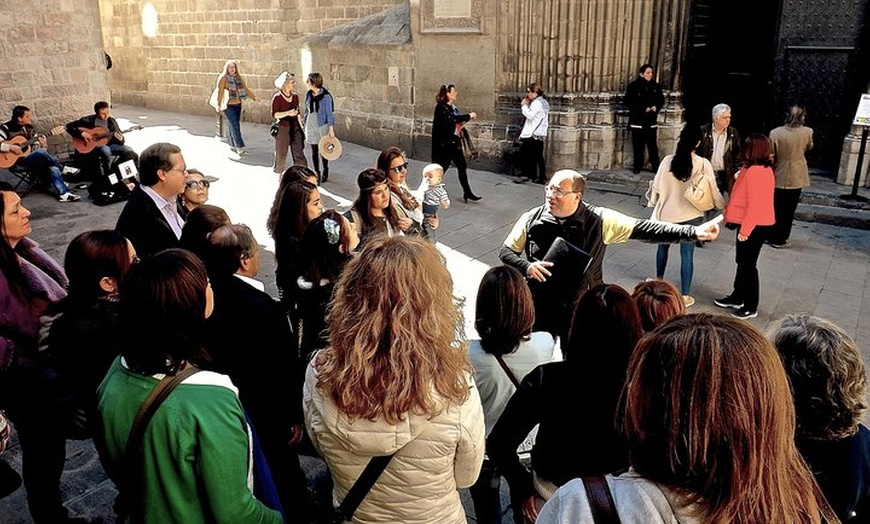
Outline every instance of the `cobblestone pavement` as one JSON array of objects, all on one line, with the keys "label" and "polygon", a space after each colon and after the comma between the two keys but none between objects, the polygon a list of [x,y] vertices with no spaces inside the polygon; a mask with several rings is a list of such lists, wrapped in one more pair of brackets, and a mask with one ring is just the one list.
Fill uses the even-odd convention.
[{"label": "cobblestone pavement", "polygon": [[[788,250],[764,249],[760,258],[761,294],[759,316],[749,321],[762,330],[786,313],[805,312],[833,319],[855,338],[868,361],[870,342],[870,231],[814,222],[797,221]],[[123,124],[142,127],[127,133],[128,144],[138,151],[159,140],[179,144],[187,164],[220,179],[211,186],[209,203],[225,207],[233,221],[250,225],[264,250],[260,277],[275,296],[273,247],[264,225],[279,178],[271,170],[273,143],[267,125],[243,123],[242,128],[250,153],[240,159],[215,134],[215,119],[118,105],[112,112]],[[454,277],[457,296],[465,297],[467,327],[472,337],[474,299],[479,279],[488,267],[498,263],[497,250],[520,213],[543,202],[542,185],[516,184],[504,174],[470,170],[470,180],[475,192],[484,197],[482,202],[463,204],[454,168],[444,177],[453,202],[450,209],[443,211],[437,239]],[[33,239],[61,262],[67,243],[78,233],[89,229],[112,228],[124,204],[97,207],[87,200],[84,189],[76,190],[86,198],[77,203],[63,203],[37,190],[25,197],[25,205],[32,211]],[[67,505],[74,514],[113,521],[111,506],[115,490],[101,469],[92,445],[86,441],[70,442],[62,487]],[[693,294],[698,302],[689,311],[718,311],[711,301],[729,292],[734,273],[734,232],[724,231],[720,239],[695,250],[695,271]],[[355,175],[375,163],[377,151],[345,142],[343,158],[330,164],[330,178],[322,189],[325,206],[346,209],[356,194]],[[642,204],[643,183],[625,183],[625,171],[590,173],[586,200],[641,218],[650,212]],[[637,282],[654,275],[655,245],[631,242],[608,247],[604,271],[605,280],[631,289]],[[0,501],[0,524],[30,524],[23,488]],[[679,251],[673,250],[666,278],[679,283]],[[313,480],[324,474],[322,463],[313,459],[305,461],[306,471]],[[410,160],[409,182],[417,183],[425,160]],[[3,458],[20,470],[19,450],[16,444]],[[849,193],[848,187],[819,182],[830,193]],[[462,493],[471,522],[474,513],[466,492]],[[837,211],[851,217],[860,215],[860,210]],[[504,522],[511,522],[509,509]]]}]

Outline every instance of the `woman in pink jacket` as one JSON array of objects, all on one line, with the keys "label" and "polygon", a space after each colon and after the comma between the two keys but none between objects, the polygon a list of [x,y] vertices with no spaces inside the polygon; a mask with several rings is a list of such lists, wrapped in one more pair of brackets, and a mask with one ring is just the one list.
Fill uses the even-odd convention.
[{"label": "woman in pink jacket", "polygon": [[732,316],[743,319],[753,318],[757,316],[759,297],[759,281],[757,262],[761,248],[775,220],[773,201],[775,179],[772,167],[771,146],[767,137],[761,134],[753,134],[747,138],[742,154],[743,168],[737,173],[725,214],[725,223],[738,225],[736,252],[737,269],[732,291],[728,296],[714,301],[718,307],[737,309]]}]

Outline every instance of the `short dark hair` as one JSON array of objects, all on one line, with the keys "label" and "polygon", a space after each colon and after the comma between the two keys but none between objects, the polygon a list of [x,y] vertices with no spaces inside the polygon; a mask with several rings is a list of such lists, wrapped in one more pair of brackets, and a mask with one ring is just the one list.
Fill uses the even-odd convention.
[{"label": "short dark hair", "polygon": [[208,235],[220,227],[231,223],[229,216],[223,208],[216,206],[207,204],[203,204],[190,211],[184,224],[179,242],[181,247],[192,252],[201,258],[205,256]]},{"label": "short dark hair", "polygon": [[111,106],[105,101],[99,101],[94,104],[94,113],[96,113],[103,109],[107,109]]},{"label": "short dark hair", "polygon": [[162,373],[174,375],[187,361],[199,365],[208,361],[204,348],[208,277],[203,263],[193,254],[186,250],[174,248],[161,251],[133,266],[122,283],[119,311],[120,331],[126,335],[122,353],[133,371],[147,375]]},{"label": "short dark hair", "polygon": [[230,224],[219,227],[206,237],[206,246],[205,261],[209,274],[215,277],[231,275],[237,272],[241,267],[241,260],[252,258],[259,248],[250,228],[243,224]]},{"label": "short dark hair", "polygon": [[15,105],[12,111],[12,121],[17,123],[18,119],[23,118],[27,112],[31,111],[29,107],[21,105]]},{"label": "short dark hair", "polygon": [[509,266],[497,266],[489,269],[484,275],[478,289],[476,307],[475,327],[480,337],[481,346],[488,354],[503,355],[515,351],[521,342],[529,340],[535,320],[535,312],[532,296],[525,278],[517,269]]},{"label": "short dark hair", "polygon": [[544,96],[544,91],[540,84],[536,82],[532,82],[527,86],[527,90],[531,92],[535,92],[538,96]]},{"label": "short dark hair", "polygon": [[655,70],[655,69],[652,64],[648,63],[645,63],[640,66],[638,70],[638,74],[641,75],[648,69],[652,69],[654,74]]},{"label": "short dark hair", "polygon": [[159,181],[158,170],[168,171],[173,168],[170,158],[170,154],[181,154],[181,149],[172,143],[160,142],[148,146],[141,154],[139,160],[139,177],[141,185],[150,186],[156,185]]},{"label": "short dark hair", "polygon": [[741,155],[744,165],[748,167],[754,165],[771,166],[773,163],[771,156],[771,145],[768,137],[760,133],[753,133],[745,140]]},{"label": "short dark hair", "polygon": [[323,78],[320,72],[316,72],[309,73],[307,78],[307,82],[318,88],[323,88]]}]

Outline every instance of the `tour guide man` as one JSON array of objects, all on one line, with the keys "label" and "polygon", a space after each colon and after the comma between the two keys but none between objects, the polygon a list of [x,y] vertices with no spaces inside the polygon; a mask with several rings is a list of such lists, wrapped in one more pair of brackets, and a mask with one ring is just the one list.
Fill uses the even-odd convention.
[{"label": "tour guide man", "polygon": [[[715,239],[718,235],[721,216],[698,226],[684,225],[632,218],[611,209],[590,205],[582,201],[586,181],[585,176],[573,170],[560,170],[554,174],[545,190],[546,200],[543,206],[536,207],[523,214],[515,224],[500,250],[499,257],[504,264],[517,268],[528,277],[534,300],[536,316],[535,330],[545,330],[559,336],[565,344],[574,308],[582,293],[594,286],[603,283],[602,266],[606,245],[634,239],[655,243],[664,243]],[[578,268],[563,272],[543,259],[557,237],[561,238],[592,256],[585,274]],[[552,276],[551,269],[558,273],[558,284],[547,279]]]}]

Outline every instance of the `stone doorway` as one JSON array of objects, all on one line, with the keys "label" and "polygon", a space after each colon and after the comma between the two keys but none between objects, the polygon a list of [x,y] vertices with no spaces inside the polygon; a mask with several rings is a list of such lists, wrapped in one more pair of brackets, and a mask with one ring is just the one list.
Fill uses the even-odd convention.
[{"label": "stone doorway", "polygon": [[732,123],[744,137],[753,132],[765,132],[769,129],[773,115],[771,109],[778,10],[777,2],[750,0],[694,0],[692,7],[682,83],[687,122],[698,125],[710,122],[712,107],[721,101],[732,106]]}]

